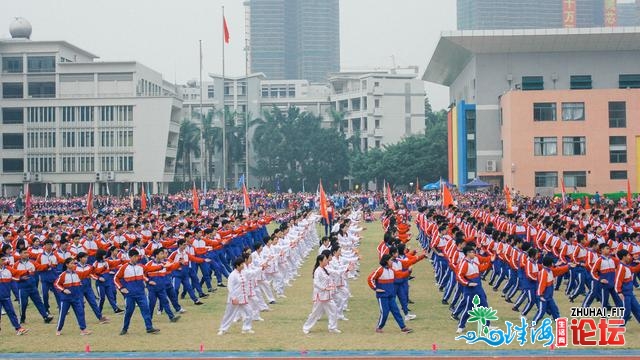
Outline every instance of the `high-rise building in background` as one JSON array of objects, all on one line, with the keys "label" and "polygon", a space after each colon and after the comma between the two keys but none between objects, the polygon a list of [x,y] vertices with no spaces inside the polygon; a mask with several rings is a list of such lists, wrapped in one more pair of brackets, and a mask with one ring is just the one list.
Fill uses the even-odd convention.
[{"label": "high-rise building in background", "polygon": [[[606,26],[605,11],[605,0],[539,0],[535,1],[527,0],[457,0],[457,29],[462,30],[518,29],[541,28],[564,28],[566,20],[562,16],[567,16],[566,12],[567,8],[575,8],[575,20],[569,22],[574,22],[576,27],[582,28]],[[618,1],[616,12],[618,26],[637,26],[639,18],[635,2],[625,1]]]},{"label": "high-rise building in background", "polygon": [[340,67],[339,6],[339,0],[249,0],[244,3],[248,11],[251,72],[262,72],[270,79],[304,79],[314,82],[326,82],[329,73],[339,71]]}]

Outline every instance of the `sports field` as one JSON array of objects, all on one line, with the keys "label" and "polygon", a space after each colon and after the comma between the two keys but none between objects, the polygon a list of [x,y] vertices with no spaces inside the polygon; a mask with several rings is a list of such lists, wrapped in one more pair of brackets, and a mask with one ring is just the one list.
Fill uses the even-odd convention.
[{"label": "sports field", "polygon": [[[61,337],[55,337],[55,324],[44,324],[33,307],[29,307],[26,327],[30,329],[29,335],[18,337],[4,318],[0,335],[0,353],[15,352],[84,352],[88,344],[92,352],[169,351],[199,351],[201,343],[206,351],[288,351],[305,353],[316,350],[426,350],[431,352],[434,345],[440,350],[480,350],[492,348],[480,344],[468,345],[461,341],[455,341],[456,322],[451,320],[446,306],[440,303],[442,294],[434,285],[432,268],[427,259],[414,267],[415,278],[411,282],[411,299],[416,303],[409,306],[418,317],[407,325],[415,330],[412,334],[401,334],[391,315],[382,335],[374,332],[379,310],[374,295],[366,283],[366,277],[377,265],[376,247],[383,235],[380,222],[366,224],[361,247],[362,258],[360,278],[351,282],[353,297],[349,303],[350,312],[345,313],[349,320],[338,322],[343,334],[328,334],[326,319],[321,320],[309,335],[303,335],[301,328],[311,308],[311,271],[313,264],[311,258],[306,260],[299,278],[286,291],[287,298],[272,306],[273,312],[261,313],[266,322],[254,323],[255,334],[240,334],[240,324],[236,324],[227,335],[217,337],[216,333],[225,307],[226,289],[220,289],[208,298],[203,306],[195,306],[187,299],[181,301],[188,311],[178,323],[170,323],[166,316],[154,315],[154,325],[162,331],[157,335],[146,335],[139,312],[135,313],[127,336],[119,336],[123,316],[111,313],[110,308],[105,313],[111,320],[110,324],[100,325],[88,308],[86,314],[89,328],[95,332],[89,336],[80,336],[74,315],[70,311]],[[488,289],[489,305],[498,310],[499,321],[495,325],[505,330],[504,320],[515,322],[519,318],[500,297]],[[640,325],[633,321],[628,324],[626,335],[627,348],[640,349]],[[570,304],[564,296],[558,293],[556,297],[562,315],[569,315]],[[515,343],[503,349],[531,349],[542,350],[542,346],[538,344],[521,347]],[[418,243],[412,240],[410,244],[416,249]],[[466,330],[473,330],[474,324],[469,324]]]}]

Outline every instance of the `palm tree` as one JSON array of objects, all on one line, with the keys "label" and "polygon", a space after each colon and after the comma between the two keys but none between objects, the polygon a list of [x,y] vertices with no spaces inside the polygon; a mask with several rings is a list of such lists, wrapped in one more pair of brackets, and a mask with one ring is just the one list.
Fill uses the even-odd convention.
[{"label": "palm tree", "polygon": [[205,160],[205,167],[206,169],[205,174],[207,177],[207,181],[212,182],[212,175],[210,171],[214,155],[222,149],[222,130],[221,126],[215,126],[213,122],[215,111],[212,110],[207,113],[202,122],[203,139],[205,145],[204,149],[205,153],[203,157]]},{"label": "palm tree", "polygon": [[332,108],[330,111],[331,121],[331,125],[332,127],[337,129],[341,132],[343,132],[344,131],[343,126],[343,121],[345,120],[346,112],[344,111],[340,111]]},{"label": "palm tree", "polygon": [[[192,169],[192,155],[196,157],[200,156],[200,130],[197,125],[197,124],[187,119],[184,119],[180,126],[177,154],[176,157],[182,160],[182,181],[185,182],[185,176],[188,165],[189,182],[193,182]],[[178,166],[178,161],[175,165]]]}]

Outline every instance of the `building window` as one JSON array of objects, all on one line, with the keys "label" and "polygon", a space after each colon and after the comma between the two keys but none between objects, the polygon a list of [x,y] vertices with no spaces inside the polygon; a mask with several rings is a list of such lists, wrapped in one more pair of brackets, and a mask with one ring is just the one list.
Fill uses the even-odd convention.
[{"label": "building window", "polygon": [[45,173],[56,172],[56,157],[28,157],[27,160],[27,167],[29,172],[38,172]]},{"label": "building window", "polygon": [[558,172],[535,172],[535,187],[550,187],[554,188],[558,186]]},{"label": "building window", "polygon": [[78,146],[81,147],[94,147],[94,132],[91,130],[87,131],[79,131],[78,134]]},{"label": "building window", "polygon": [[22,73],[23,71],[23,59],[20,55],[16,57],[3,57],[2,60],[2,72],[5,73]]},{"label": "building window", "polygon": [[114,106],[101,106],[100,109],[101,117],[101,121],[114,121]]},{"label": "building window", "polygon": [[586,138],[578,136],[579,137],[563,137],[563,155],[567,156],[582,155],[586,155]]},{"label": "building window", "polygon": [[553,156],[557,155],[557,137],[534,137],[534,156]]},{"label": "building window", "polygon": [[261,96],[264,98],[268,98],[269,96],[269,88],[265,86],[264,85],[261,89]]},{"label": "building window", "polygon": [[115,166],[114,157],[112,156],[102,156],[100,157],[101,165],[101,171],[115,171]]},{"label": "building window", "polygon": [[609,102],[609,128],[626,128],[626,102],[619,101],[621,102]]},{"label": "building window", "polygon": [[95,160],[93,156],[80,156],[78,159],[78,171],[81,172],[93,172],[95,168]]},{"label": "building window", "polygon": [[296,97],[296,91],[294,86],[289,86],[288,89],[288,97],[292,98]]},{"label": "building window", "polygon": [[2,108],[2,123],[5,124],[23,124],[23,120],[24,114],[23,108]]},{"label": "building window", "polygon": [[592,89],[592,80],[591,75],[574,75],[570,76],[570,89],[574,90],[581,89]]},{"label": "building window", "polygon": [[62,157],[62,172],[76,172],[76,158],[71,156],[64,156],[66,157]]},{"label": "building window", "polygon": [[380,148],[381,146],[381,141],[379,140],[375,140],[375,148]]},{"label": "building window", "polygon": [[128,172],[133,171],[133,156],[118,156],[118,170],[116,171]]},{"label": "building window", "polygon": [[56,86],[55,82],[28,82],[28,96],[34,98],[55,98],[56,94]]},{"label": "building window", "polygon": [[247,83],[245,82],[238,82],[237,86],[238,88],[238,94],[239,96],[243,96],[246,95]]},{"label": "building window", "polygon": [[27,140],[27,148],[31,149],[40,148],[52,148],[56,147],[56,133],[53,131],[42,131],[40,132],[28,132],[26,140]]},{"label": "building window", "polygon": [[379,108],[380,106],[380,101],[379,99],[375,99],[374,102],[374,106],[375,108]]},{"label": "building window", "polygon": [[75,132],[71,131],[63,131],[62,134],[62,147],[73,148],[75,147]]},{"label": "building window", "polygon": [[56,112],[54,107],[30,107],[27,109],[28,121],[30,123],[51,123],[56,121]]},{"label": "building window", "polygon": [[225,96],[232,95],[232,93],[233,83],[229,82],[225,82],[224,85],[224,94]]},{"label": "building window", "polygon": [[523,76],[522,79],[522,90],[544,90],[544,85],[543,87],[544,82],[542,76]]},{"label": "building window", "polygon": [[24,171],[24,161],[22,158],[16,159],[18,158],[5,158],[2,160],[3,172],[6,173],[19,173]]},{"label": "building window", "polygon": [[24,137],[22,133],[3,133],[2,136],[2,149],[24,149]]},{"label": "building window", "polygon": [[23,98],[23,83],[19,82],[20,83],[3,83],[2,86],[3,98],[7,99],[12,98]]},{"label": "building window", "polygon": [[610,136],[609,141],[610,163],[627,163],[627,145],[625,136]]},{"label": "building window", "polygon": [[623,89],[630,88],[640,88],[640,74],[620,74],[619,77],[619,88]]},{"label": "building window", "polygon": [[122,147],[132,147],[133,145],[133,130],[122,130],[118,131],[118,142],[117,146]]},{"label": "building window", "polygon": [[366,117],[362,118],[363,130],[368,130],[368,119],[369,118]]},{"label": "building window", "polygon": [[114,131],[101,131],[100,146],[103,147],[112,147],[116,146],[115,141]]},{"label": "building window", "polygon": [[585,119],[585,106],[583,102],[572,102],[568,103],[562,103],[562,121],[581,121]]},{"label": "building window", "polygon": [[207,97],[210,99],[214,98],[215,94],[214,87],[214,85],[208,85],[207,88]]},{"label": "building window", "polygon": [[627,171],[625,170],[614,170],[610,171],[610,179],[613,180],[626,180],[627,178]]},{"label": "building window", "polygon": [[111,110],[115,111],[114,115],[116,121],[123,122],[133,121],[133,106],[117,106]]},{"label": "building window", "polygon": [[375,129],[380,129],[381,123],[380,119],[375,119]]},{"label": "building window", "polygon": [[556,121],[556,103],[534,103],[533,106],[534,117],[534,121]]},{"label": "building window", "polygon": [[55,56],[28,56],[28,73],[55,72]]},{"label": "building window", "polygon": [[586,187],[586,171],[564,171],[563,174],[564,183],[566,187]]}]

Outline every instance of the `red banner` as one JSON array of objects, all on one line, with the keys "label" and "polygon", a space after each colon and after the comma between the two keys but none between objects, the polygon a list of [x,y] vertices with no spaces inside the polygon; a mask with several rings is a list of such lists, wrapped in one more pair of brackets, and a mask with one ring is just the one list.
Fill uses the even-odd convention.
[{"label": "red banner", "polygon": [[562,15],[563,19],[563,28],[576,28],[576,0],[562,0],[563,7],[563,11]]},{"label": "red banner", "polygon": [[616,0],[604,0],[604,27],[613,27],[617,26],[617,9]]}]

